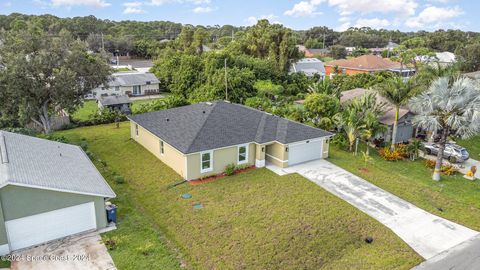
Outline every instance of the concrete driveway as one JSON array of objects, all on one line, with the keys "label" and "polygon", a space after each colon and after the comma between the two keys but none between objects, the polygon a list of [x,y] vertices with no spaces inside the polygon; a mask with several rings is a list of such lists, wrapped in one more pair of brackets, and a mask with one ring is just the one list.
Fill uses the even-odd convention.
[{"label": "concrete driveway", "polygon": [[428,259],[478,235],[478,232],[431,214],[406,201],[399,198],[392,194],[385,191],[363,179],[350,173],[335,165],[325,160],[317,160],[282,169],[271,165],[266,167],[281,175],[292,173],[298,173],[308,179],[366,213],[388,227],[416,251],[421,256]]},{"label": "concrete driveway", "polygon": [[97,232],[92,233],[69,237],[15,253],[18,261],[12,262],[11,266],[11,270],[35,270],[39,269],[58,270],[110,270],[116,269],[111,257]]}]

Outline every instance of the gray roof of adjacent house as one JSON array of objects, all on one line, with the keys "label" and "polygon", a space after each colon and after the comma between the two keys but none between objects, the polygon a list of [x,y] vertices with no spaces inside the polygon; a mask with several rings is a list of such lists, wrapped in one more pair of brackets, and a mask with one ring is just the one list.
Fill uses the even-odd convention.
[{"label": "gray roof of adjacent house", "polygon": [[290,70],[290,73],[303,72],[308,76],[314,76],[315,74],[324,75],[325,73],[325,68],[323,63],[321,60],[314,58],[304,58],[292,64],[292,66]]},{"label": "gray roof of adjacent house", "polygon": [[264,143],[276,141],[285,144],[332,135],[332,133],[295,122],[238,104],[233,104],[223,101],[218,101],[210,103],[202,103],[160,111],[131,116],[128,118],[185,154],[192,153],[251,142]]},{"label": "gray roof of adjacent house", "polygon": [[98,102],[103,106],[117,105],[124,104],[128,104],[132,103],[132,102],[129,97],[125,95],[120,95],[122,96],[102,96],[98,98]]},{"label": "gray roof of adjacent house", "polygon": [[0,131],[0,187],[7,185],[13,185],[82,194],[112,198],[116,196],[110,187],[81,148],[76,146],[52,141],[4,131]]},{"label": "gray roof of adjacent house", "polygon": [[[377,103],[382,103],[386,105],[384,113],[378,118],[380,122],[386,125],[393,125],[395,118],[395,109],[393,105],[386,99],[375,92],[374,91],[361,88],[358,88],[346,91],[343,91],[340,100],[342,104],[354,99],[370,93],[374,93],[376,95],[376,99]],[[410,111],[406,108],[402,107],[399,112],[399,119],[407,115]]]},{"label": "gray roof of adjacent house", "polygon": [[153,84],[157,84],[160,82],[156,76],[152,73],[135,73],[131,72],[133,73],[116,73],[112,74],[111,78],[108,84],[110,87],[121,86],[129,86],[140,85]]}]

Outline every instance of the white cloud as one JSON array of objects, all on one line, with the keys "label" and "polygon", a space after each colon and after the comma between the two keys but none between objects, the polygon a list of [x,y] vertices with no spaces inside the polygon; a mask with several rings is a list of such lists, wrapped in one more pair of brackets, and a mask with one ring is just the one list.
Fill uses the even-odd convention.
[{"label": "white cloud", "polygon": [[103,0],[51,0],[52,6],[56,7],[60,7],[62,6],[66,7],[81,6],[88,6],[98,8],[102,8],[110,6],[111,4]]},{"label": "white cloud", "polygon": [[457,17],[465,13],[463,10],[457,6],[453,7],[445,7],[445,8],[433,6],[428,6],[415,17],[409,18],[405,23],[405,25],[411,28],[419,28],[427,26],[425,25],[435,26],[439,24],[443,24],[447,23],[447,20]]},{"label": "white cloud", "polygon": [[361,18],[357,20],[355,25],[354,26],[359,28],[362,27],[370,27],[376,29],[386,28],[387,27],[391,25],[391,23],[386,19],[381,19],[377,18],[367,19]]},{"label": "white cloud", "polygon": [[193,12],[198,14],[203,13],[209,13],[213,11],[214,9],[211,7],[199,7],[201,6],[197,7],[192,10]]},{"label": "white cloud", "polygon": [[363,14],[378,12],[383,13],[395,13],[402,16],[411,16],[415,14],[415,11],[418,6],[417,0],[385,0],[381,1],[377,0],[328,0],[329,5],[337,8],[340,14],[343,16],[349,15],[357,12]]},{"label": "white cloud", "polygon": [[278,18],[279,17],[273,14],[269,14],[267,15],[262,15],[258,17],[253,16],[246,18],[247,26],[255,25],[259,20],[266,19],[270,21],[271,23],[276,24],[283,24],[277,20]]},{"label": "white cloud", "polygon": [[345,17],[341,17],[337,20],[340,22],[346,22],[350,21],[351,18],[349,17],[343,16]]},{"label": "white cloud", "polygon": [[125,6],[125,8],[123,12],[123,14],[142,14],[147,12],[142,8],[142,7],[144,3],[143,2],[135,1],[133,2],[127,2],[123,3],[123,6]]},{"label": "white cloud", "polygon": [[196,5],[210,4],[211,2],[211,0],[150,0],[147,4],[158,6],[166,4],[177,3],[190,3]]},{"label": "white cloud", "polygon": [[322,14],[322,13],[317,11],[317,7],[325,0],[311,0],[309,1],[302,1],[294,5],[293,8],[284,12],[284,15],[296,17],[311,16]]}]

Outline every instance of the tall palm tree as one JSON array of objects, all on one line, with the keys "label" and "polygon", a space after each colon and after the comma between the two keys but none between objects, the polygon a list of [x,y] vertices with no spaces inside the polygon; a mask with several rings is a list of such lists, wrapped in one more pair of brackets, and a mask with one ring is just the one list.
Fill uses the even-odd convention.
[{"label": "tall palm tree", "polygon": [[422,128],[432,131],[441,130],[441,139],[439,143],[439,150],[437,156],[435,169],[432,178],[437,181],[440,180],[440,171],[443,160],[443,154],[448,135],[452,135],[467,138],[480,133],[480,91],[477,85],[470,79],[461,77],[456,78],[451,84],[448,77],[443,77],[434,81],[427,91],[416,97],[412,98],[409,104],[412,111],[417,114],[414,118],[413,122]]},{"label": "tall palm tree", "polygon": [[391,147],[393,151],[395,148],[400,108],[408,103],[409,99],[416,95],[418,93],[417,91],[416,84],[411,80],[405,80],[400,77],[394,77],[389,79],[383,83],[374,86],[374,88],[379,94],[385,98],[394,106],[395,112],[391,142]]},{"label": "tall palm tree", "polygon": [[365,125],[363,121],[361,112],[358,111],[357,108],[351,105],[347,105],[342,112],[334,116],[334,120],[338,127],[344,130],[344,131],[349,143],[349,151],[352,152],[355,143],[362,133],[362,132],[365,127]]}]

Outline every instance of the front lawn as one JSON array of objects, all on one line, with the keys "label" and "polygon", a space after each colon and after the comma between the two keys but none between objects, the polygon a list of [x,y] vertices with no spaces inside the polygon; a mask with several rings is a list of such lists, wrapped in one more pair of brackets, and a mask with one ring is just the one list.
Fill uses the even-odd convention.
[{"label": "front lawn", "polygon": [[[423,260],[418,255],[386,227],[350,205],[297,174],[280,177],[266,169],[258,169],[198,186],[183,184],[171,187],[181,180],[176,173],[135,142],[129,139],[129,123],[122,123],[120,130],[111,125],[80,128],[58,133],[78,143],[84,137],[89,143],[89,148],[101,162],[96,162],[103,173],[105,164],[108,171],[123,175],[127,181],[123,184],[114,184],[111,177],[107,178],[119,197],[115,202],[119,207],[119,229],[104,235],[104,239],[116,238],[117,248],[110,252],[119,269],[142,269],[148,264],[148,269],[174,269],[178,265],[172,262],[171,267],[154,263],[144,263],[143,259],[157,258],[163,262],[171,263],[172,256],[182,254],[188,268],[195,269],[409,269]],[[376,240],[368,245],[363,239],[370,235]],[[203,203],[204,209],[193,209],[193,203]],[[185,193],[193,194],[191,199],[183,199],[179,196]],[[149,246],[152,242],[156,248],[138,247]],[[165,252],[166,246],[175,251]]]},{"label": "front lawn", "polygon": [[454,176],[442,176],[441,181],[437,182],[432,180],[432,171],[424,166],[424,160],[389,162],[384,160],[374,151],[372,151],[373,162],[368,164],[368,172],[362,172],[358,169],[364,167],[364,162],[361,153],[356,157],[351,153],[344,151],[332,146],[330,150],[330,156],[329,161],[363,178],[385,190],[394,194],[404,199],[429,212],[466,226],[476,230],[480,230],[480,184],[478,180],[474,182],[464,179],[462,175],[458,174]]},{"label": "front lawn", "polygon": [[456,143],[466,148],[468,151],[470,155],[470,158],[477,160],[480,160],[480,136],[477,136],[470,139],[462,140],[456,140]]}]

